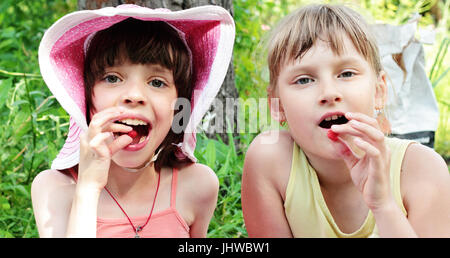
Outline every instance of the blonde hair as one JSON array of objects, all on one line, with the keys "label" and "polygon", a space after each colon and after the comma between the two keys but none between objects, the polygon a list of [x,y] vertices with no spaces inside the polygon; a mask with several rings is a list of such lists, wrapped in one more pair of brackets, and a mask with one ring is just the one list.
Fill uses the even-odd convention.
[{"label": "blonde hair", "polygon": [[371,65],[377,76],[382,69],[378,50],[375,39],[372,35],[368,25],[360,14],[350,8],[340,5],[311,5],[298,9],[281,20],[277,26],[273,30],[269,38],[268,45],[268,55],[267,59],[270,73],[270,84],[268,90],[269,94],[275,90],[281,66],[287,62],[301,58],[315,43],[319,39],[328,42],[333,52],[340,55],[344,49],[343,44],[343,36],[348,35],[357,50]]}]

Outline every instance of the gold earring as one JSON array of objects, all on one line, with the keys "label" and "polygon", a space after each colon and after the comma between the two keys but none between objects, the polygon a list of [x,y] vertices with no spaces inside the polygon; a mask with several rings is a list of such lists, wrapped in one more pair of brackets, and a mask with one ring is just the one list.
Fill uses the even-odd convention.
[{"label": "gold earring", "polygon": [[376,118],[383,113],[381,109],[380,108],[376,108],[375,111],[375,118]]}]

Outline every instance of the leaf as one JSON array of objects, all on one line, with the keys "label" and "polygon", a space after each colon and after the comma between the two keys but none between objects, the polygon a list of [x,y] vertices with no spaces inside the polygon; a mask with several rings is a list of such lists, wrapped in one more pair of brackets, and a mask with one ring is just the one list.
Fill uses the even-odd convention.
[{"label": "leaf", "polygon": [[1,196],[0,199],[0,204],[1,210],[9,210],[11,207],[8,200],[5,197]]},{"label": "leaf", "polygon": [[0,49],[2,49],[8,46],[13,46],[14,44],[14,40],[12,39],[8,39],[6,40],[2,40],[4,41],[0,42]]},{"label": "leaf", "polygon": [[2,109],[5,104],[8,97],[8,93],[11,88],[13,83],[13,79],[11,78],[4,80],[0,80],[0,110]]},{"label": "leaf", "polygon": [[7,231],[0,229],[0,237],[3,238],[14,238],[14,236],[10,233]]},{"label": "leaf", "polygon": [[216,160],[216,151],[215,144],[213,140],[209,140],[207,145],[206,148],[206,154],[205,152],[206,159],[206,163],[210,168],[214,169]]},{"label": "leaf", "polygon": [[441,79],[443,79],[446,74],[450,71],[450,67],[449,67],[437,78],[439,79],[437,79],[432,82],[432,86],[433,88],[437,86],[439,83]]}]

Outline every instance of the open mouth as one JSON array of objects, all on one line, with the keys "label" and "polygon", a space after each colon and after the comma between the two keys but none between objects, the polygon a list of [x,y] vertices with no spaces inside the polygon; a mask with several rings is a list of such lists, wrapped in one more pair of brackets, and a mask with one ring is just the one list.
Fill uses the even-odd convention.
[{"label": "open mouth", "polygon": [[133,118],[125,118],[127,119],[123,119],[116,121],[115,122],[115,123],[122,124],[129,126],[133,128],[133,131],[132,131],[128,133],[114,132],[114,137],[116,138],[124,134],[128,134],[134,140],[129,144],[132,145],[138,144],[144,142],[147,137],[148,136],[151,129],[151,125],[148,123],[142,120]]},{"label": "open mouth", "polygon": [[343,114],[341,115],[333,115],[329,116],[322,120],[319,124],[320,127],[326,129],[330,129],[332,125],[337,124],[345,124],[349,121]]}]

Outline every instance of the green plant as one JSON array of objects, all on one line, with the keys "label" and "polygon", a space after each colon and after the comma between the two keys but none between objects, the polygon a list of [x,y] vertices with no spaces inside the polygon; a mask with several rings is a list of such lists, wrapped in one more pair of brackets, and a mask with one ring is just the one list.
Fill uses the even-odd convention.
[{"label": "green plant", "polygon": [[67,116],[51,95],[40,76],[37,59],[37,48],[44,31],[48,27],[58,18],[70,10],[74,10],[76,6],[76,1],[17,1],[5,0],[0,3],[0,139],[0,237],[38,237],[32,209],[30,192],[32,180],[38,172],[48,168],[64,140],[64,135],[67,130]]},{"label": "green plant", "polygon": [[241,148],[237,148],[234,143],[233,135],[229,133],[229,144],[224,143],[218,136],[218,140],[209,139],[202,133],[197,134],[197,146],[195,154],[198,158],[200,163],[207,165],[215,171],[219,180],[219,193],[217,205],[214,215],[209,226],[208,237],[232,238],[239,237],[248,237],[244,224],[242,212],[240,195],[243,164],[245,153],[254,136],[250,134],[241,134],[240,137]]}]

